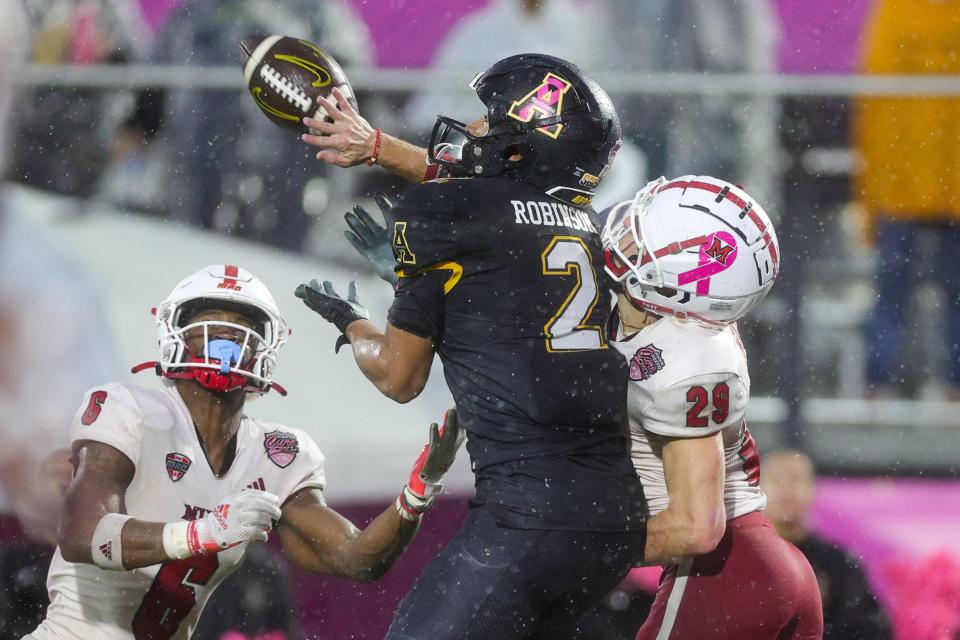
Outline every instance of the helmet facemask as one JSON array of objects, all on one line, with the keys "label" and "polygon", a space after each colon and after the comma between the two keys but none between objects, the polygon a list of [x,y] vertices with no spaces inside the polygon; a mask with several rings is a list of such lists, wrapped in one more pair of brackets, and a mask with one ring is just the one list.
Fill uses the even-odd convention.
[{"label": "helmet facemask", "polygon": [[652,289],[664,287],[664,277],[653,249],[648,246],[643,226],[646,213],[658,190],[666,181],[663,177],[649,183],[637,193],[632,201],[617,206],[609,213],[601,238],[604,247],[605,271],[616,282],[622,284],[627,294],[635,299],[642,298],[642,288]]},{"label": "helmet facemask", "polygon": [[438,116],[428,146],[429,162],[445,167],[451,175],[460,176],[490,177],[503,174],[528,165],[533,161],[533,148],[524,139],[524,134],[535,127],[527,123],[507,122],[491,127],[485,135],[479,136],[468,131],[466,124],[445,116]]},{"label": "helmet facemask", "polygon": [[[178,305],[170,304],[161,305],[157,312],[158,323],[165,325],[166,331],[160,335],[161,358],[159,364],[169,379],[193,379],[206,388],[219,392],[227,392],[243,389],[258,394],[271,386],[273,373],[276,367],[278,349],[285,341],[288,330],[253,306],[212,299],[186,301]],[[196,321],[191,320],[207,310],[236,311],[254,320],[255,327],[217,319]],[[198,354],[190,349],[187,342],[202,337],[202,348]]]}]

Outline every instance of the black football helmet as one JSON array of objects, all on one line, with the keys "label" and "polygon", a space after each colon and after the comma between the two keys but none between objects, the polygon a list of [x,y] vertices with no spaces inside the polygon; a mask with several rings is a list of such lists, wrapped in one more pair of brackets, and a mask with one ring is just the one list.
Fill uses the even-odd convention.
[{"label": "black football helmet", "polygon": [[[488,134],[481,137],[471,135],[462,123],[444,116],[438,116],[428,148],[431,161],[445,167],[453,176],[490,176],[504,174],[537,187],[561,201],[580,207],[589,205],[596,189],[621,146],[621,128],[617,114],[607,93],[577,66],[560,58],[542,54],[520,54],[503,59],[476,77],[470,84],[487,108]],[[510,160],[516,153],[522,156],[519,160]]]}]

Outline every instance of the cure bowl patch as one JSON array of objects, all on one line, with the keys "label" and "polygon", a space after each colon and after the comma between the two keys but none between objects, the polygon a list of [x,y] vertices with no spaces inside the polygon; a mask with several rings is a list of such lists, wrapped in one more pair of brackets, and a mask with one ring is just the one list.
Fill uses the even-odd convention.
[{"label": "cure bowl patch", "polygon": [[171,481],[176,482],[181,479],[188,470],[192,462],[187,456],[179,453],[169,453],[166,457],[166,469]]},{"label": "cure bowl patch", "polygon": [[278,431],[267,432],[264,437],[264,445],[268,458],[275,464],[281,468],[284,468],[291,464],[299,452],[299,447],[297,439],[293,433]]},{"label": "cure bowl patch", "polygon": [[652,343],[637,350],[630,362],[629,371],[629,377],[633,380],[646,380],[662,369],[666,366],[662,356],[662,350],[657,348]]}]

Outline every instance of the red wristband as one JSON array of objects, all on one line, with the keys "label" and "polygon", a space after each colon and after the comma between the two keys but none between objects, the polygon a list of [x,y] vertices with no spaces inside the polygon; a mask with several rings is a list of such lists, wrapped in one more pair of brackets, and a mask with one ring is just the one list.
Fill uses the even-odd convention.
[{"label": "red wristband", "polygon": [[382,133],[379,128],[375,130],[375,140],[371,156],[365,163],[369,166],[373,166],[378,163],[379,155],[381,147],[381,137]]}]

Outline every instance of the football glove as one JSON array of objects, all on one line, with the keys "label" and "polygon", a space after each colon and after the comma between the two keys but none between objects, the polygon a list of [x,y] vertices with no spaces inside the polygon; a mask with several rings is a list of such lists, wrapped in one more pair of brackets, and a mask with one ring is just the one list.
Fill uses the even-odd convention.
[{"label": "football glove", "polygon": [[275,521],[281,518],[280,500],[277,496],[268,492],[248,489],[231,499],[226,500],[202,518],[188,522],[170,523],[164,526],[163,539],[164,547],[168,556],[174,559],[219,552],[248,541],[266,541]]},{"label": "football glove", "polygon": [[[352,212],[347,212],[344,217],[349,229],[344,231],[344,236],[360,255],[367,259],[373,266],[378,276],[394,287],[400,281],[395,271],[397,263],[390,242],[386,227],[381,225],[363,207],[356,205]],[[393,205],[384,193],[376,193],[375,200],[385,220]]]},{"label": "football glove", "polygon": [[303,300],[307,306],[336,327],[342,334],[336,343],[335,352],[343,345],[349,343],[345,333],[347,326],[358,320],[369,320],[370,316],[368,310],[360,304],[358,296],[358,286],[354,280],[349,283],[347,299],[342,298],[334,289],[330,281],[324,281],[322,285],[315,278],[308,284],[300,284],[295,291],[295,295]]},{"label": "football glove", "polygon": [[465,433],[460,426],[455,408],[446,412],[442,427],[431,423],[429,441],[416,461],[409,478],[396,502],[397,512],[405,519],[413,521],[418,520],[422,514],[442,491],[442,479],[451,466],[464,439]]}]

